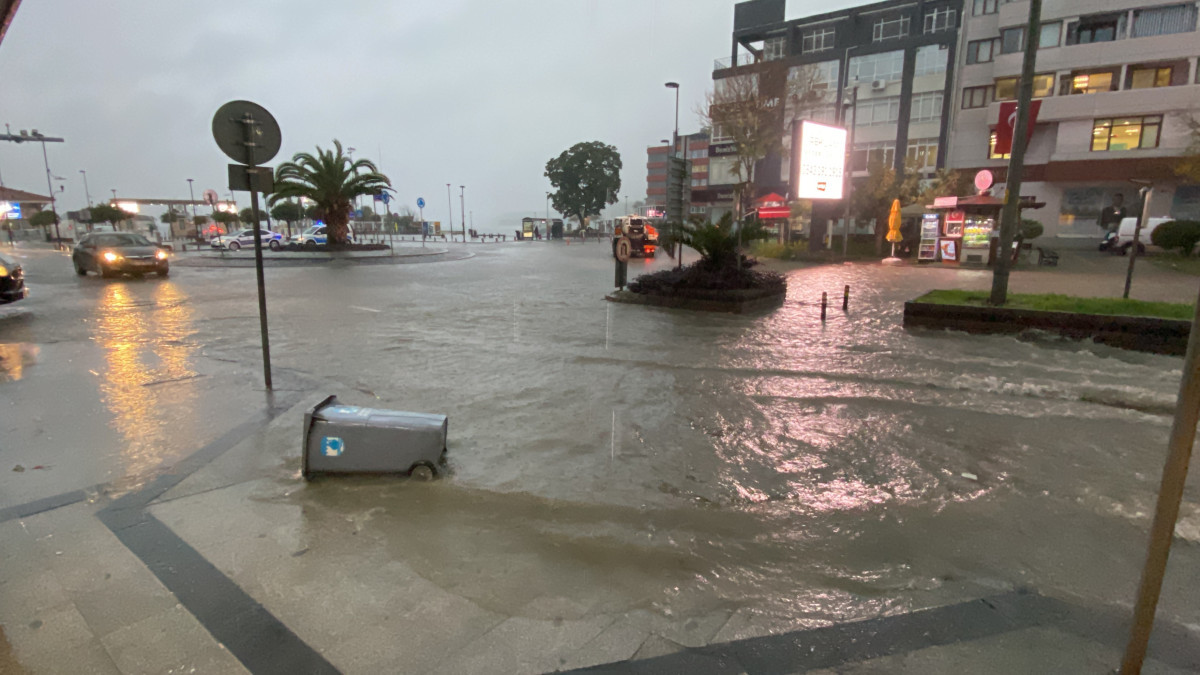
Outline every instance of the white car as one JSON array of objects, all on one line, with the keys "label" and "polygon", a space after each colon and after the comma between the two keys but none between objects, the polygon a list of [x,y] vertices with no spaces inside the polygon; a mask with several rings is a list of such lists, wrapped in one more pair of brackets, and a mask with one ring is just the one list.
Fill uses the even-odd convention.
[{"label": "white car", "polygon": [[[328,243],[327,234],[327,230],[325,225],[314,225],[302,232],[294,235],[289,239],[289,243],[311,248],[320,245],[324,245]],[[353,232],[351,229],[348,233],[350,241],[353,241]]]},{"label": "white car", "polygon": [[[218,249],[226,248],[231,251],[236,251],[244,247],[254,247],[254,229],[244,229],[235,233],[219,235],[210,240],[211,246]],[[279,250],[282,246],[283,234],[261,228],[261,237],[264,244],[272,250]]]},{"label": "white car", "polygon": [[[1115,238],[1109,240],[1109,248],[1113,251],[1124,255],[1128,253],[1133,244],[1134,232],[1138,223],[1138,217],[1126,217],[1121,220]],[[1176,219],[1168,217],[1149,217],[1138,234],[1138,254],[1144,253],[1147,246],[1152,246],[1152,234],[1156,228],[1165,223]]]}]

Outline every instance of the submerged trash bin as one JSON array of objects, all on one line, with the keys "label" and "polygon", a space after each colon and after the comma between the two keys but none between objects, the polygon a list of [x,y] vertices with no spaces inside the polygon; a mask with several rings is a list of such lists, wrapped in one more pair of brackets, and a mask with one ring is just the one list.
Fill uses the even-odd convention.
[{"label": "submerged trash bin", "polygon": [[430,479],[438,473],[437,465],[446,451],[448,419],[445,415],[406,412],[341,405],[334,396],[329,396],[305,413],[304,424],[302,473],[305,481],[320,473],[406,473],[416,478]]}]

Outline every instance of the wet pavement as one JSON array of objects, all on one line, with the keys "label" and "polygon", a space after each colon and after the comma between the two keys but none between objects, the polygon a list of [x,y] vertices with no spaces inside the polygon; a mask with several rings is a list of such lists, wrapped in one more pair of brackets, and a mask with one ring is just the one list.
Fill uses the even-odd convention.
[{"label": "wet pavement", "polygon": [[[267,270],[277,392],[262,390],[252,271],[179,267],[169,280],[75,278],[66,259],[44,249],[20,250],[34,294],[22,319],[0,323],[0,556],[0,656],[33,671],[157,672],[194,667],[200,672],[270,672],[269,649],[238,639],[251,625],[312,658],[306,664],[352,672],[543,672],[615,663],[642,664],[652,672],[1022,672],[1041,655],[1058,654],[1050,672],[1097,672],[1114,666],[1124,639],[1120,623],[1133,600],[1180,373],[1180,360],[1039,336],[976,336],[901,329],[902,302],[935,287],[987,288],[990,272],[858,264],[789,268],[789,300],[776,312],[747,318],[605,304],[613,270],[604,244],[513,243],[467,246],[473,258],[399,266],[332,265]],[[450,474],[430,485],[382,478],[298,480],[301,411],[332,392],[348,403],[449,414]],[[1159,617],[1184,634],[1151,650],[1154,672],[1188,672],[1198,666],[1188,632],[1200,625],[1193,589],[1200,573],[1200,494],[1193,481],[1183,508]],[[1123,259],[1066,251],[1059,267],[1018,271],[1012,290],[1112,296],[1122,290]],[[1189,301],[1198,281],[1145,265],[1134,283],[1135,298]],[[852,287],[851,309],[819,322],[820,292],[839,298],[845,283]],[[183,568],[208,581],[214,601],[195,595]],[[1005,619],[997,624],[976,609],[982,597]],[[71,650],[48,649],[50,639],[67,639]]]}]

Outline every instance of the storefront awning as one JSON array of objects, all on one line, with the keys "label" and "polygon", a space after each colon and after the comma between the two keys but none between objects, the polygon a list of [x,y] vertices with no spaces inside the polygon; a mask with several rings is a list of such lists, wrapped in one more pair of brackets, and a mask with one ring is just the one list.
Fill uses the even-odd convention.
[{"label": "storefront awning", "polygon": [[765,207],[758,209],[757,214],[760,219],[782,219],[790,217],[790,207]]}]

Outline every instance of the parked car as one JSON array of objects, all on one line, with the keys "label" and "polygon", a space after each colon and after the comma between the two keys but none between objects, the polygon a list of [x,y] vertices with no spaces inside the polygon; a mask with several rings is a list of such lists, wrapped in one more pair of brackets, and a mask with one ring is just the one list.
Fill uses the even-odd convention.
[{"label": "parked car", "polygon": [[[254,247],[254,229],[248,228],[234,233],[218,235],[211,240],[211,247],[219,249],[226,248],[231,251],[235,251],[245,247]],[[272,250],[279,250],[283,243],[283,235],[266,229],[260,229],[263,245],[268,247]]]},{"label": "parked car", "polygon": [[24,283],[23,270],[20,263],[0,253],[0,304],[13,302],[25,298],[29,292]]},{"label": "parked car", "polygon": [[[1133,244],[1134,233],[1138,221],[1138,217],[1127,217],[1122,219],[1114,236],[1109,233],[1100,246],[1100,250],[1108,250],[1123,255],[1127,255]],[[1151,234],[1159,226],[1174,219],[1169,217],[1149,217],[1138,235],[1138,254],[1145,253],[1147,246],[1152,246]]]},{"label": "parked car", "polygon": [[118,233],[92,233],[84,236],[73,249],[72,258],[76,274],[83,276],[92,270],[104,278],[125,273],[137,276],[152,272],[165,278],[169,273],[168,253],[142,235],[137,233],[122,232]]},{"label": "parked car", "polygon": [[[302,232],[294,235],[290,238],[289,243],[295,244],[309,248],[313,248],[319,245],[324,245],[328,243],[327,234],[327,229],[325,225],[315,225],[308,228]],[[350,241],[353,241],[353,231],[351,228],[348,233]]]}]

